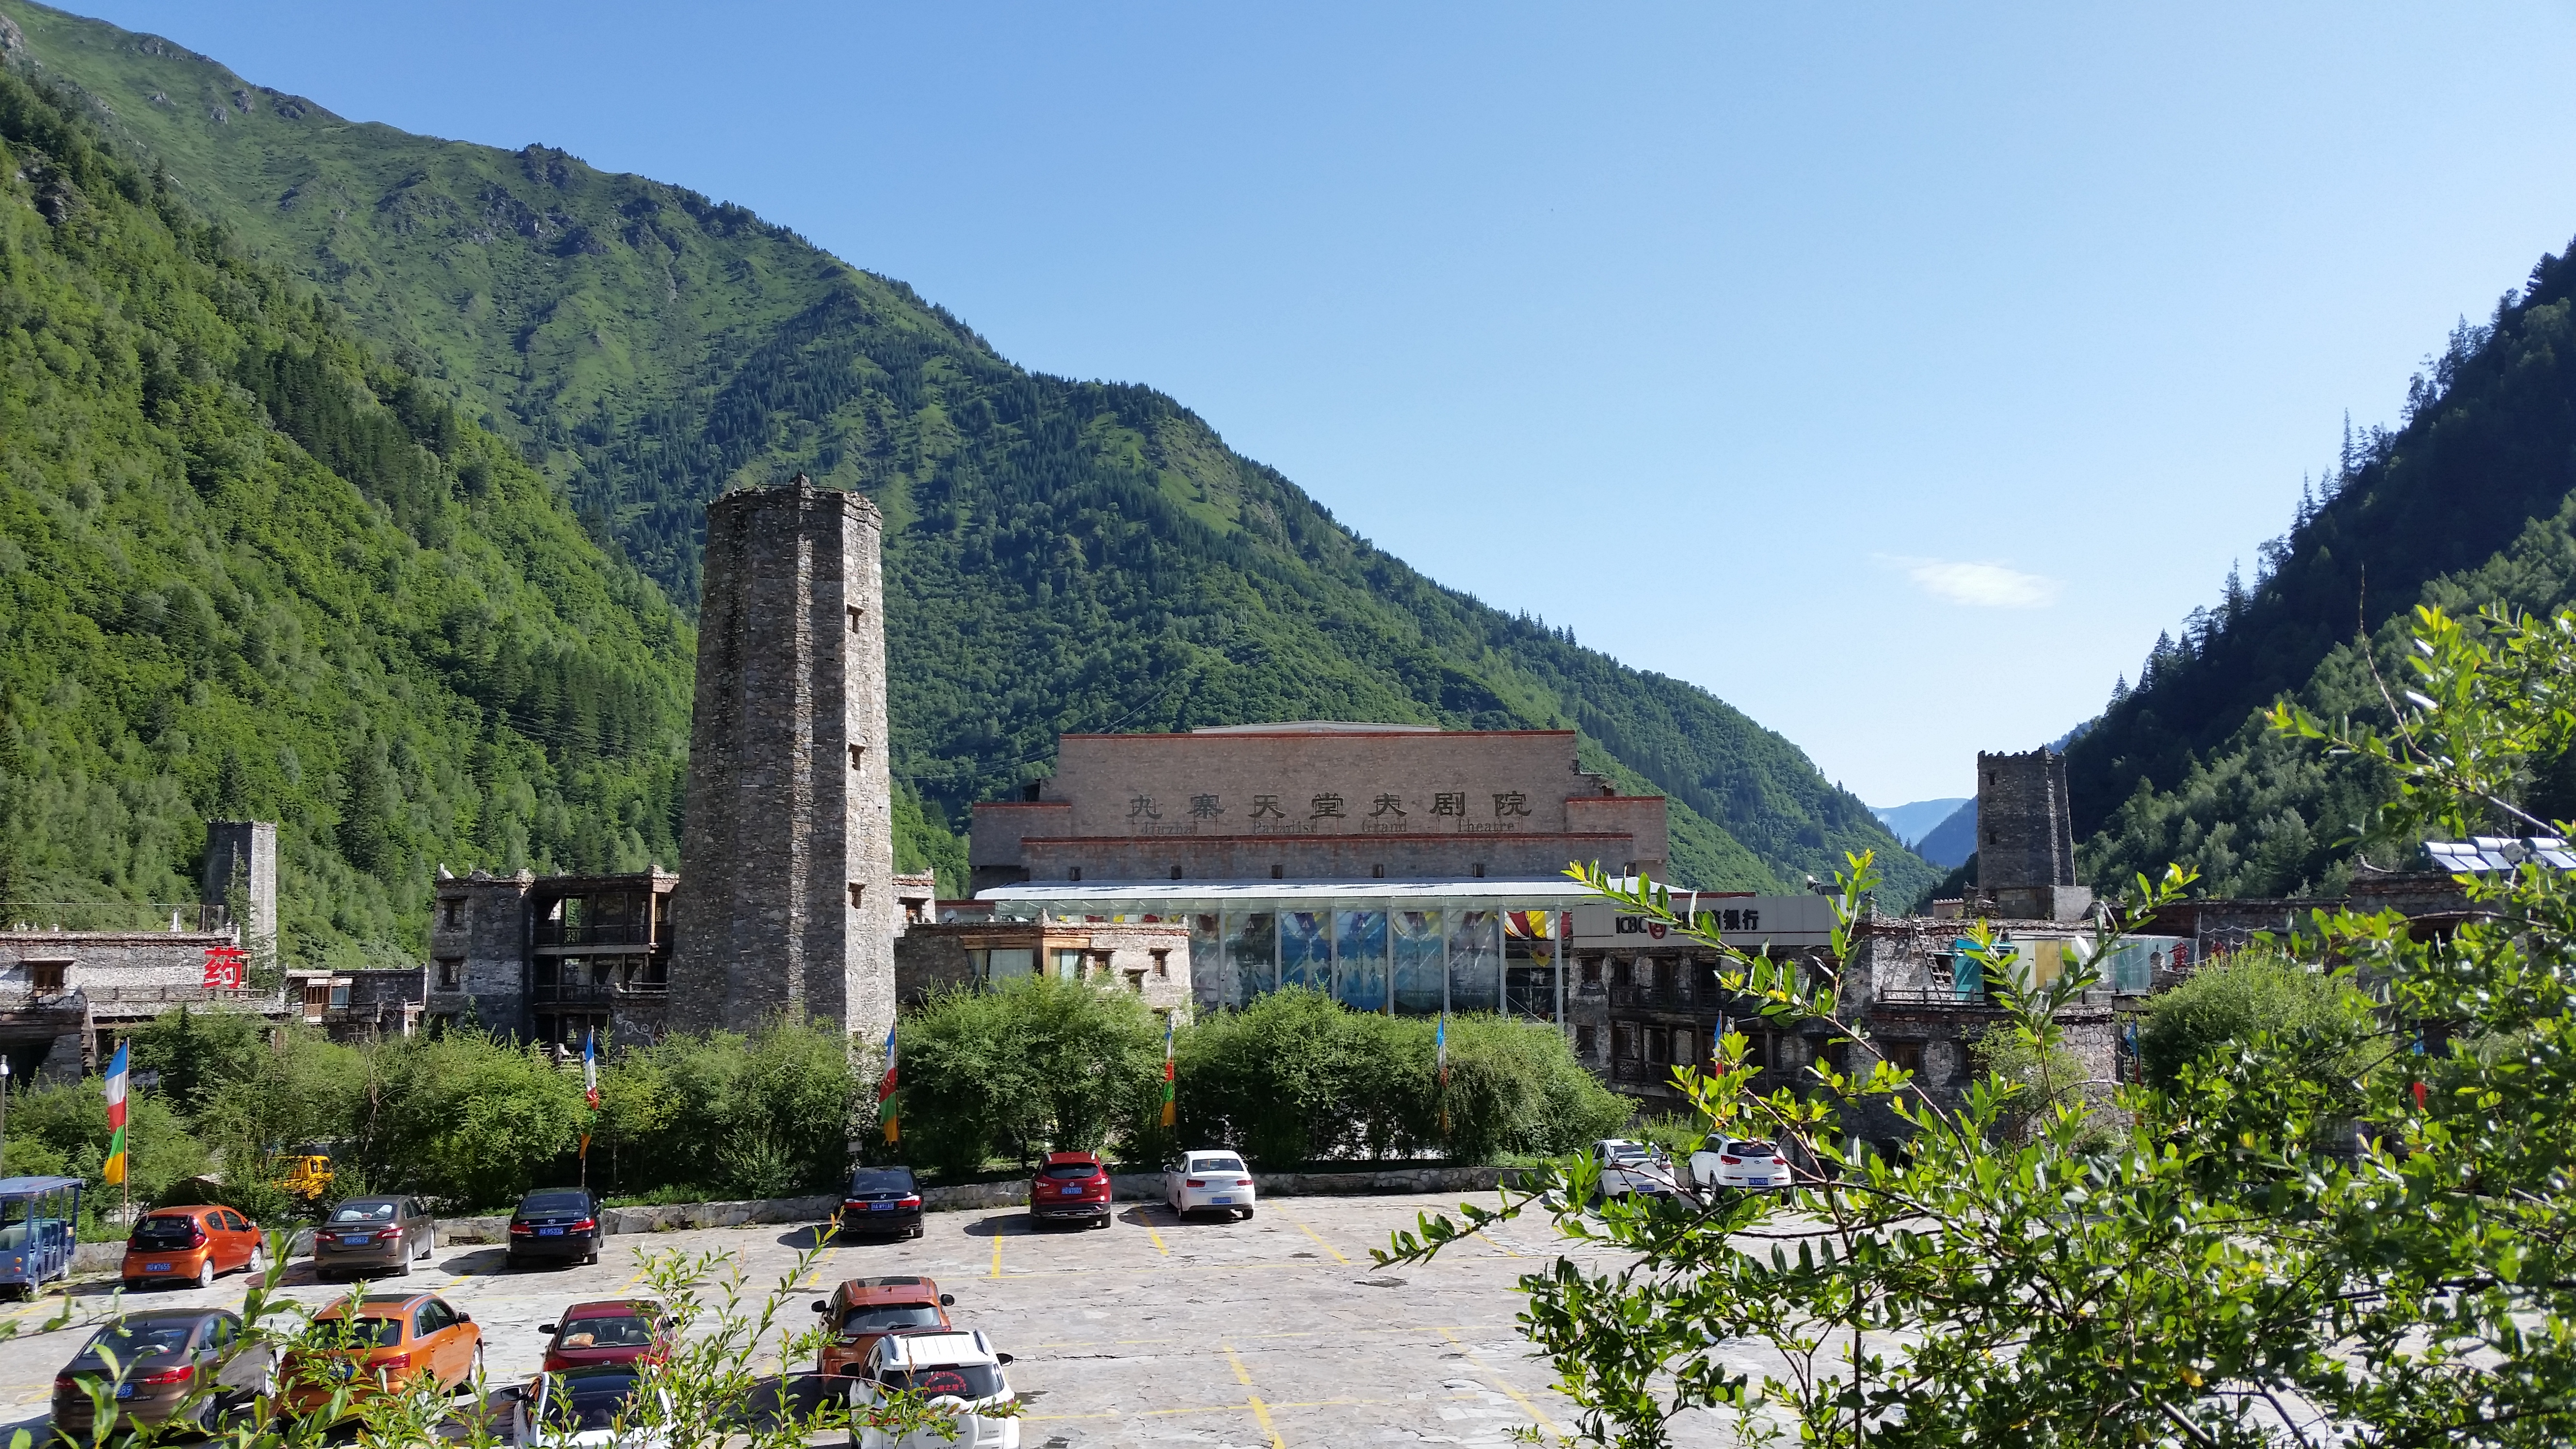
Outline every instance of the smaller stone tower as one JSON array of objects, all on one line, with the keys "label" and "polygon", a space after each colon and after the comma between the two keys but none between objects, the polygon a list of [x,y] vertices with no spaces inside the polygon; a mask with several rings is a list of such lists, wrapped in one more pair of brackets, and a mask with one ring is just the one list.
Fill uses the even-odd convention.
[{"label": "smaller stone tower", "polygon": [[2092,906],[2092,892],[2076,882],[2064,756],[2044,747],[2024,754],[1980,753],[1978,757],[1978,889],[1993,900],[1997,915],[2018,919],[2077,920]]},{"label": "smaller stone tower", "polygon": [[255,964],[273,966],[278,954],[277,893],[278,848],[275,822],[208,821],[200,900],[215,906],[235,906],[235,891],[240,892],[239,917],[231,923],[241,932],[241,946]]},{"label": "smaller stone tower", "polygon": [[691,750],[667,1020],[672,1029],[750,1028],[783,1013],[829,1020],[867,1045],[882,1039],[895,1016],[893,942],[896,935],[879,510],[861,494],[814,487],[800,474],[790,486],[727,493],[708,506]]}]

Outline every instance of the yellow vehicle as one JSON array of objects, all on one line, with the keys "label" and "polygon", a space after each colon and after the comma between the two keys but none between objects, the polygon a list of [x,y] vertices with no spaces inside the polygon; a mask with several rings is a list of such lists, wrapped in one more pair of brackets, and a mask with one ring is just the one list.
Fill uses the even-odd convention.
[{"label": "yellow vehicle", "polygon": [[279,1154],[271,1158],[277,1186],[309,1206],[318,1203],[330,1190],[334,1177],[330,1157],[321,1153]]}]

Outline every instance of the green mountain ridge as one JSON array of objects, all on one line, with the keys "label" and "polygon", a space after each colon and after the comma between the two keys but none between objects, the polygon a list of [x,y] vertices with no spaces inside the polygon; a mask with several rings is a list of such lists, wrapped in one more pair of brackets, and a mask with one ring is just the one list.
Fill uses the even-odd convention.
[{"label": "green mountain ridge", "polygon": [[651,603],[694,600],[703,503],[722,489],[806,472],[822,484],[865,490],[886,509],[894,760],[905,853],[961,878],[963,811],[1045,772],[1057,733],[1329,717],[1483,727],[1576,727],[1586,766],[1673,800],[1674,871],[1691,886],[1764,890],[1831,873],[1847,850],[1876,849],[1895,895],[1912,895],[1936,877],[1792,746],[1694,685],[1625,667],[1539,622],[1439,586],[1349,530],[1277,472],[1234,452],[1196,415],[1152,389],[1029,374],[904,284],[850,267],[744,209],[642,178],[602,173],[545,146],[509,152],[342,120],[314,102],[258,87],[170,43],[15,0],[0,0],[9,62],[86,97],[86,120],[261,261],[293,273],[332,301],[385,367],[515,449],[601,547],[659,584]]},{"label": "green mountain ridge", "polygon": [[[2135,689],[2116,695],[2102,719],[2069,746],[2069,774],[2085,878],[2106,889],[2175,859],[2198,866],[2209,895],[2340,894],[2359,853],[2382,868],[2409,862],[2415,843],[2374,834],[2369,808],[2388,788],[2354,764],[2269,735],[2261,711],[2285,695],[2327,718],[2349,715],[2389,729],[2389,692],[2405,688],[2408,619],[2419,602],[2465,616],[2492,602],[2543,612],[2576,601],[2576,262],[2544,255],[2520,290],[2505,295],[2486,324],[2459,326],[2427,373],[2414,379],[2404,425],[2348,438],[2321,498],[2304,503],[2289,534],[2266,545],[2252,588],[2232,577],[2216,607],[2195,610],[2179,638],[2160,637]],[[2553,820],[2576,815],[2576,760],[2525,783],[2524,807]]]}]

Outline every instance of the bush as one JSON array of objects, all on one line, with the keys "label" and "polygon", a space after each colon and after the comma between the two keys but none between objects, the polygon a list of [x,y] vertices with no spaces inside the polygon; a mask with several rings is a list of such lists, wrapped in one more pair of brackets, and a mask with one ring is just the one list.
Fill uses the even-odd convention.
[{"label": "bush", "polygon": [[2143,1074],[2150,1085],[2169,1091],[2179,1083],[2184,1067],[2222,1053],[2240,1053],[2266,1031],[2341,1060],[2374,1028],[2374,1003],[2343,974],[2331,974],[2293,960],[2280,948],[2259,943],[2206,964],[2180,984],[2152,999],[2140,1025],[2138,1050]]},{"label": "bush", "polygon": [[1553,1155],[1620,1127],[1634,1103],[1605,1089],[1576,1061],[1561,1031],[1489,1015],[1449,1019],[1448,1083],[1444,1091],[1437,1073],[1434,1020],[1352,1012],[1318,991],[1295,989],[1268,994],[1246,1008],[1204,1018],[1179,1039],[1179,1135],[1191,1145],[1228,1144],[1268,1167],[1352,1156],[1375,1160],[1424,1155],[1488,1163],[1513,1154]]},{"label": "bush", "polygon": [[1044,1151],[1100,1150],[1116,1127],[1132,1127],[1160,1085],[1162,1032],[1156,1018],[1137,996],[1034,975],[989,992],[954,991],[937,995],[905,1019],[900,1033],[900,1086],[895,1103],[911,1158],[947,1174],[972,1174],[993,1156],[1031,1163]]},{"label": "bush", "polygon": [[715,1196],[763,1197],[833,1188],[847,1164],[852,1108],[859,1084],[839,1035],[815,1023],[780,1021],[747,1035],[733,1032],[676,1035],[656,1045],[619,1051],[602,1069],[597,1146],[609,1159],[599,1180],[629,1192],[653,1192],[693,1185]]},{"label": "bush", "polygon": [[85,1180],[84,1201],[99,1211],[113,1206],[128,1189],[137,1205],[154,1206],[173,1182],[209,1172],[211,1157],[167,1099],[158,1092],[128,1091],[128,1184],[122,1187],[105,1183],[101,1176],[110,1137],[102,1079],[91,1079],[11,1093],[7,1125],[10,1168],[48,1169]]}]

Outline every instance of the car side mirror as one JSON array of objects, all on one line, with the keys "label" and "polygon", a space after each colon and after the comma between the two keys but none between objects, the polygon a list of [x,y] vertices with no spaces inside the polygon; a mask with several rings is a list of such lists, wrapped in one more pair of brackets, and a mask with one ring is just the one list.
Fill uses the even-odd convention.
[{"label": "car side mirror", "polygon": [[553,1323],[539,1325],[537,1330],[541,1335],[553,1336],[558,1330],[558,1325]]},{"label": "car side mirror", "polygon": [[828,1303],[824,1300],[815,1300],[810,1304],[811,1311],[819,1314],[828,1312]]},{"label": "car side mirror", "polygon": [[942,1293],[939,1298],[939,1303],[941,1307],[953,1306],[955,1302],[954,1294]]},{"label": "car side mirror", "polygon": [[1014,1355],[1007,1353],[998,1353],[996,1356],[996,1363],[1002,1365],[1007,1365],[1014,1362]]},{"label": "car side mirror", "polygon": [[474,1321],[469,1313],[458,1311],[455,1318],[457,1324],[471,1325]]}]

